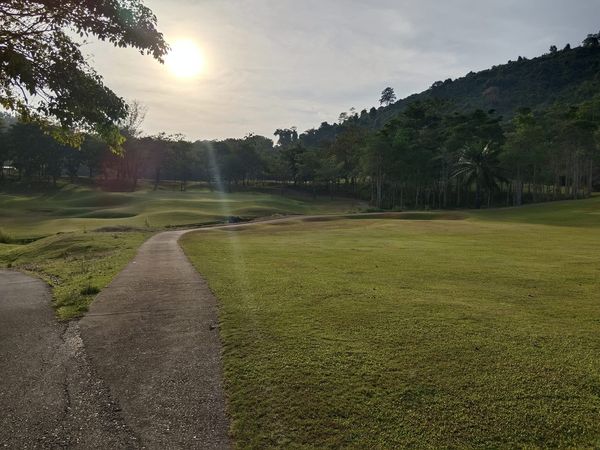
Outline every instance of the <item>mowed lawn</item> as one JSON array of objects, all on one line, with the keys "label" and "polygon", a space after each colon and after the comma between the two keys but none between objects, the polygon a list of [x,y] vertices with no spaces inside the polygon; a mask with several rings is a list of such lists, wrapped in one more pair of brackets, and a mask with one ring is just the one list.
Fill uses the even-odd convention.
[{"label": "mowed lawn", "polygon": [[185,236],[181,244],[220,300],[226,386],[235,442],[241,448],[558,447],[600,447],[600,197],[591,200],[476,213],[464,220],[425,220],[362,219],[245,226],[237,230],[207,230]]},{"label": "mowed lawn", "polygon": [[114,227],[128,227],[158,230],[172,226],[195,226],[225,221],[232,216],[247,219],[275,215],[347,212],[363,208],[366,204],[350,199],[331,199],[321,197],[315,200],[308,196],[282,195],[275,189],[265,193],[255,192],[223,193],[192,185],[188,191],[182,192],[169,185],[163,185],[157,192],[148,187],[133,192],[119,193],[107,192],[78,185],[66,185],[61,188],[37,193],[0,192],[0,231],[15,239],[37,238],[61,232],[93,231],[99,228]]}]

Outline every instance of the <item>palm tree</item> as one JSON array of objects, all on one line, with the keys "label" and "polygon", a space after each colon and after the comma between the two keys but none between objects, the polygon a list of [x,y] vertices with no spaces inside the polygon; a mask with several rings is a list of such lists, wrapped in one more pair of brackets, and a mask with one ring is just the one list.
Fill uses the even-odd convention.
[{"label": "palm tree", "polygon": [[486,145],[477,144],[473,144],[465,146],[462,151],[453,175],[455,177],[461,176],[469,186],[475,184],[476,197],[475,200],[475,205],[477,209],[481,209],[481,194],[482,188],[493,189],[497,184],[496,182],[504,179],[501,172],[499,158],[500,149],[488,142]]}]

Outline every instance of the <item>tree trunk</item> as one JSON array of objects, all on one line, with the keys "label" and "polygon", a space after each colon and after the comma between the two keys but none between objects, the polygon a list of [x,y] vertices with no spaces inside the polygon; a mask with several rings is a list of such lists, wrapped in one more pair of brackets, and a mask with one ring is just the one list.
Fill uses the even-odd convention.
[{"label": "tree trunk", "polygon": [[404,184],[401,184],[400,189],[400,209],[404,210]]},{"label": "tree trunk", "polygon": [[155,171],[155,177],[153,190],[156,191],[160,182],[160,167],[158,167]]},{"label": "tree trunk", "polygon": [[587,178],[588,184],[588,196],[592,197],[591,196],[593,192],[593,161],[591,157],[589,161],[588,174],[588,180]]},{"label": "tree trunk", "polygon": [[378,173],[376,183],[376,205],[377,209],[382,207],[383,193],[383,178],[381,174],[382,173]]}]

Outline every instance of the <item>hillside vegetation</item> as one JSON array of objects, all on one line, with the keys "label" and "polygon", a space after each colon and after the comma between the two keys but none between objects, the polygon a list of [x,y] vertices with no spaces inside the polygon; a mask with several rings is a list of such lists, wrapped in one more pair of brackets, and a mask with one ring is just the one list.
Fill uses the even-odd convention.
[{"label": "hillside vegetation", "polygon": [[556,103],[578,104],[597,94],[600,87],[600,46],[568,48],[531,59],[522,58],[478,72],[472,72],[461,78],[437,82],[428,90],[401,100],[389,106],[380,108],[371,123],[384,124],[391,118],[405,110],[408,104],[415,101],[425,101],[431,99],[443,99],[448,101],[458,110],[467,111],[477,109],[486,111],[494,109],[508,121],[519,109],[528,108],[539,111],[544,110]]}]

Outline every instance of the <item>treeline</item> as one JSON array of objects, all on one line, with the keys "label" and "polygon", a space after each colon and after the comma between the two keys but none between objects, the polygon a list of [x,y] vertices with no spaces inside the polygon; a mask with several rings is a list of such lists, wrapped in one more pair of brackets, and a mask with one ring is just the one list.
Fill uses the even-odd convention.
[{"label": "treeline", "polygon": [[281,152],[289,163],[294,182],[312,184],[328,182],[336,190],[367,198],[378,208],[446,208],[515,205],[532,202],[585,197],[590,195],[599,182],[597,169],[600,156],[600,94],[578,105],[556,105],[546,111],[535,113],[528,109],[521,109],[510,122],[505,122],[494,112],[475,111],[468,113],[453,112],[449,104],[435,100],[411,103],[404,111],[378,131],[361,127],[359,115],[349,116],[342,124],[342,129],[333,140],[314,147],[305,144],[313,139],[310,132],[296,137],[293,132],[280,144]]},{"label": "treeline", "polygon": [[161,180],[178,180],[182,191],[189,181],[202,181],[212,188],[226,190],[266,184],[290,185],[313,194],[345,195],[368,200],[377,208],[449,208],[509,205],[589,196],[599,183],[598,174],[600,155],[600,93],[579,105],[556,105],[541,113],[522,108],[508,123],[492,111],[454,112],[450,103],[437,100],[414,103],[378,131],[361,126],[359,114],[345,116],[332,139],[315,142],[312,130],[301,134],[293,128],[276,130],[277,144],[263,136],[250,135],[240,139],[189,142],[182,138],[162,135],[141,137],[127,127],[122,132],[128,137],[120,153],[113,152],[99,138],[87,136],[79,149],[61,145],[35,125],[18,122],[4,128],[0,148],[0,158],[12,173],[11,179],[32,179],[53,182],[62,175],[72,178],[85,174],[107,189],[118,190],[135,189],[139,178],[152,180],[156,189]]},{"label": "treeline", "polygon": [[151,180],[156,190],[162,180],[179,181],[181,191],[186,189],[188,181],[204,181],[212,187],[219,189],[231,189],[235,186],[247,186],[259,180],[277,180],[284,181],[279,172],[277,153],[272,140],[261,136],[250,135],[242,139],[228,139],[221,141],[204,141],[190,142],[179,136],[170,136],[163,134],[156,136],[139,136],[137,131],[127,128],[121,131],[126,138],[121,148],[116,152],[97,136],[86,135],[78,148],[59,143],[52,135],[51,130],[41,129],[37,124],[20,122],[5,116],[4,125],[0,127],[0,163],[4,169],[0,173],[0,181],[9,182],[35,181],[56,184],[60,177],[65,176],[74,181],[78,177],[87,177],[104,189],[122,191],[135,190],[140,179]]}]

